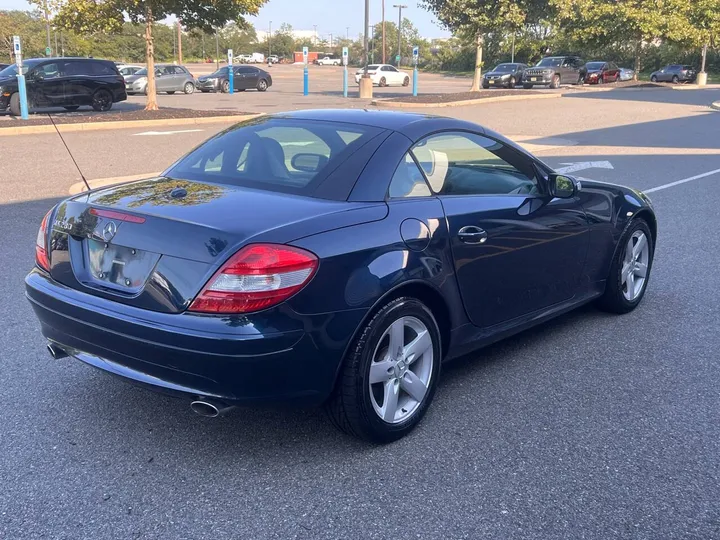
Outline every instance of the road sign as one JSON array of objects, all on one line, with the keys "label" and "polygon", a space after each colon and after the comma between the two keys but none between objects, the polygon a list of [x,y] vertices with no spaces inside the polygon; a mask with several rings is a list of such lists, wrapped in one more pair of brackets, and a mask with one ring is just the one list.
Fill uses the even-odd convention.
[{"label": "road sign", "polygon": [[417,64],[418,63],[419,55],[419,48],[420,47],[417,46],[413,47],[413,53],[412,51],[413,56],[413,60],[414,64]]},{"label": "road sign", "polygon": [[52,53],[52,51],[50,47],[46,47],[45,52],[46,57],[50,57]]},{"label": "road sign", "polygon": [[395,59],[398,64],[400,63],[401,57],[400,55],[396,55]]},{"label": "road sign", "polygon": [[22,66],[22,50],[21,45],[20,36],[13,36],[13,50],[15,57],[15,61],[18,66]]},{"label": "road sign", "polygon": [[233,63],[233,51],[232,49],[228,49],[227,54],[228,64],[232,65]]},{"label": "road sign", "polygon": [[306,46],[302,48],[303,57],[303,61],[306,65],[308,62],[308,53],[309,55],[308,47]]},{"label": "road sign", "polygon": [[343,47],[342,52],[342,57],[343,65],[347,66],[348,64],[348,60],[349,52],[348,47]]}]

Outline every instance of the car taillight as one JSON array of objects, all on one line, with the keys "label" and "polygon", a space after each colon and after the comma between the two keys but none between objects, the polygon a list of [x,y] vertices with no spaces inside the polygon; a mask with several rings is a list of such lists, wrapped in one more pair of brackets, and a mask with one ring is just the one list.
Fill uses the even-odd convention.
[{"label": "car taillight", "polygon": [[47,236],[48,222],[53,209],[51,209],[44,217],[42,221],[37,235],[35,251],[36,253],[36,264],[45,271],[50,271],[50,265],[47,241]]},{"label": "car taillight", "polygon": [[248,313],[265,309],[283,302],[299,291],[310,281],[318,266],[318,258],[310,252],[294,247],[270,244],[255,244],[244,247],[234,255],[218,270],[191,304],[189,311],[203,313]]}]

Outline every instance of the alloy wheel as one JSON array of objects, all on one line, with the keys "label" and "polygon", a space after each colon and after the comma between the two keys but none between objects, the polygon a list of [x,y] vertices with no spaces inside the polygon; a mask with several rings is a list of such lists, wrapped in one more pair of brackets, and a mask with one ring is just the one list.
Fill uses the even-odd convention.
[{"label": "alloy wheel", "polygon": [[369,384],[370,396],[373,408],[380,419],[391,424],[397,424],[406,421],[416,413],[428,391],[432,378],[434,357],[432,336],[425,324],[416,317],[406,316],[395,320],[383,334],[374,352],[370,369]]},{"label": "alloy wheel", "polygon": [[107,91],[103,90],[98,90],[93,97],[92,106],[97,111],[105,111],[109,110],[112,104],[112,96]]},{"label": "alloy wheel", "polygon": [[643,290],[646,282],[650,258],[650,247],[647,237],[643,231],[637,230],[630,238],[627,243],[621,271],[621,278],[623,295],[628,301],[633,302],[639,297]]}]

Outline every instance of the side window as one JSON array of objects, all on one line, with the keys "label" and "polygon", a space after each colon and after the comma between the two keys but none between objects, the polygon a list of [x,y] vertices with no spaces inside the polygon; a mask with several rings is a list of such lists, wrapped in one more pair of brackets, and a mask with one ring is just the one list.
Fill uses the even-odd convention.
[{"label": "side window", "polygon": [[185,69],[179,66],[175,66],[174,69],[174,73],[178,75],[186,75],[186,73]]},{"label": "side window", "polygon": [[109,64],[102,62],[90,62],[90,74],[98,76],[110,76],[115,75],[115,71]]},{"label": "side window", "polygon": [[48,63],[41,66],[36,69],[36,72],[40,79],[46,80],[60,77],[62,76],[59,64],[55,62],[51,62],[53,63]]},{"label": "side window", "polygon": [[388,66],[387,71],[393,72],[397,72],[398,71],[395,67],[391,66]]},{"label": "side window", "polygon": [[166,66],[161,69],[163,75],[173,75],[174,73],[174,67],[172,66]]},{"label": "side window", "polygon": [[431,192],[424,178],[422,173],[410,155],[408,153],[398,166],[394,174],[389,187],[389,194],[390,198],[420,197],[426,197],[431,196]]},{"label": "side window", "polygon": [[239,67],[237,70],[238,73],[243,74],[247,74],[251,73],[252,69],[253,68],[247,67]]},{"label": "side window", "polygon": [[521,154],[497,141],[475,134],[460,132],[433,135],[414,146],[412,152],[423,170],[433,192],[442,195],[492,195],[515,194],[534,194],[539,192],[538,184],[532,162]]}]

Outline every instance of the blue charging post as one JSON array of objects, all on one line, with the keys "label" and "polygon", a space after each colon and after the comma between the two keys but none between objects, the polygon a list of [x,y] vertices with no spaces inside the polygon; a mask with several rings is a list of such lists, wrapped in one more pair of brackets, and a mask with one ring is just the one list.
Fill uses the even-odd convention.
[{"label": "blue charging post", "polygon": [[18,75],[17,74],[18,84],[18,90],[20,103],[21,119],[28,120],[28,106],[26,84],[25,77],[23,73],[22,60],[22,52],[20,36],[13,36],[13,50],[17,67]]},{"label": "blue charging post", "polygon": [[303,47],[303,58],[304,62],[303,81],[303,95],[306,96],[309,94],[309,81],[308,58],[308,47]]},{"label": "blue charging post", "polygon": [[234,94],[234,77],[233,54],[233,50],[229,48],[227,53],[228,61],[228,72],[229,90],[229,94]]},{"label": "blue charging post", "polygon": [[413,76],[413,96],[418,96],[418,69],[419,51],[419,47],[415,46],[413,49],[413,61],[414,65]]},{"label": "blue charging post", "polygon": [[343,97],[348,98],[348,60],[349,52],[348,47],[343,47],[342,53],[343,69]]}]

